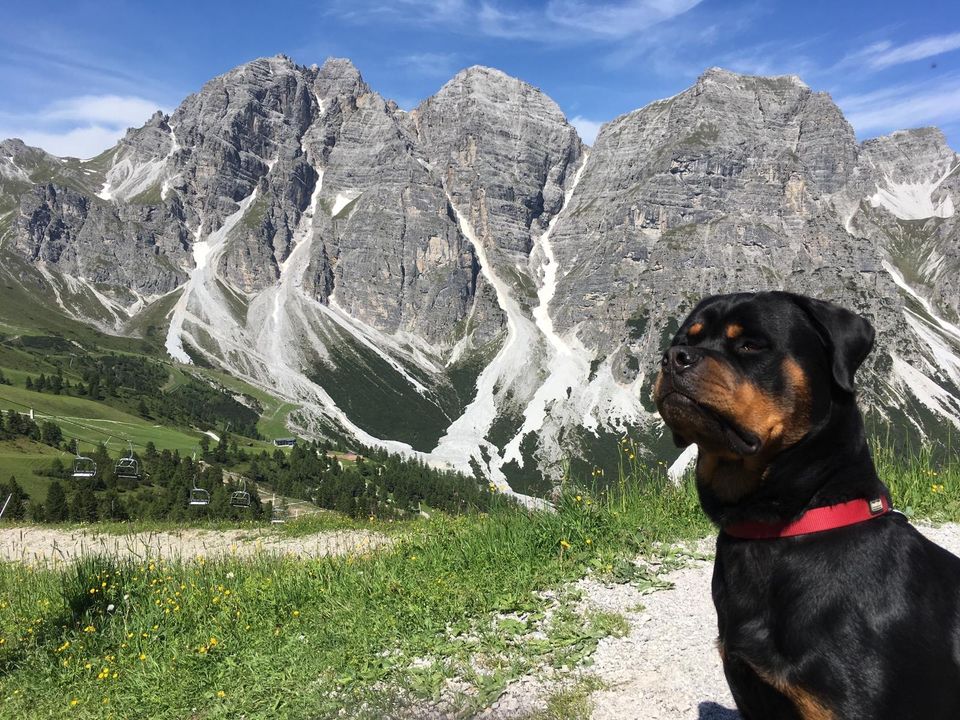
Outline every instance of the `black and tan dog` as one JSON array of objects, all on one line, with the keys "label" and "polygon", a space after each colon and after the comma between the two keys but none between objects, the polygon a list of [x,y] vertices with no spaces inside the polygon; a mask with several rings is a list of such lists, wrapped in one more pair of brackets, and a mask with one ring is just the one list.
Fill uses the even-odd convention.
[{"label": "black and tan dog", "polygon": [[890,512],[888,490],[875,473],[854,393],[854,374],[871,349],[875,334],[868,320],[835,305],[785,292],[713,296],[702,301],[684,322],[663,358],[653,397],[678,446],[698,444],[697,485],[703,508],[719,529],[713,584],[723,668],[739,709],[746,720],[960,720],[960,560],[923,537],[898,513]]}]

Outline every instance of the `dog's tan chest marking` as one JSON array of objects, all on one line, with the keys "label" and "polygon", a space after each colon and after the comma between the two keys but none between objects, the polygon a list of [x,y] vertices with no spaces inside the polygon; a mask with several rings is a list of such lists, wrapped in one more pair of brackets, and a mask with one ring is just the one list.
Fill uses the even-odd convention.
[{"label": "dog's tan chest marking", "polygon": [[839,720],[835,713],[827,707],[809,691],[799,685],[791,683],[776,674],[763,670],[750,661],[745,661],[760,679],[788,698],[794,705],[802,720]]}]

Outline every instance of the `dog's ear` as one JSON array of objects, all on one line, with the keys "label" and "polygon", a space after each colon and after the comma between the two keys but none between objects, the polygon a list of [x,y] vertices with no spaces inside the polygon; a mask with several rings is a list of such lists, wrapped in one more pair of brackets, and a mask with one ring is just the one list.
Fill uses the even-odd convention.
[{"label": "dog's ear", "polygon": [[875,335],[874,329],[870,322],[863,317],[832,303],[794,294],[793,300],[807,315],[825,344],[832,363],[832,373],[835,384],[843,390],[850,393],[854,393],[854,375],[873,347]]}]

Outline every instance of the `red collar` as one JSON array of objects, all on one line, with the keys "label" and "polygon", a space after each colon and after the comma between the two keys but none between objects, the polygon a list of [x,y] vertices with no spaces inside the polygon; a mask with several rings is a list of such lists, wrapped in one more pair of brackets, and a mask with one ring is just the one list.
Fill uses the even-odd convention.
[{"label": "red collar", "polygon": [[860,523],[891,512],[890,504],[884,496],[873,500],[858,499],[834,505],[814,508],[806,512],[793,522],[781,523],[770,523],[755,521],[735,523],[722,529],[727,535],[742,539],[771,539],[795,536],[826,531]]}]

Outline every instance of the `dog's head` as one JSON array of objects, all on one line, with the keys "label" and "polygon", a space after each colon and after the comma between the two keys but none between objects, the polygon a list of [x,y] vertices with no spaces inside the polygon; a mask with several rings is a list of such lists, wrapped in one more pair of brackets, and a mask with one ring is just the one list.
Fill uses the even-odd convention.
[{"label": "dog's head", "polygon": [[854,374],[873,346],[874,330],[867,320],[836,305],[790,293],[768,292],[714,296],[703,299],[684,321],[661,360],[661,369],[654,388],[655,404],[679,446],[698,444],[698,482],[725,503],[733,502],[757,487],[773,461],[782,453],[810,435],[824,430],[837,407],[853,410]]}]

